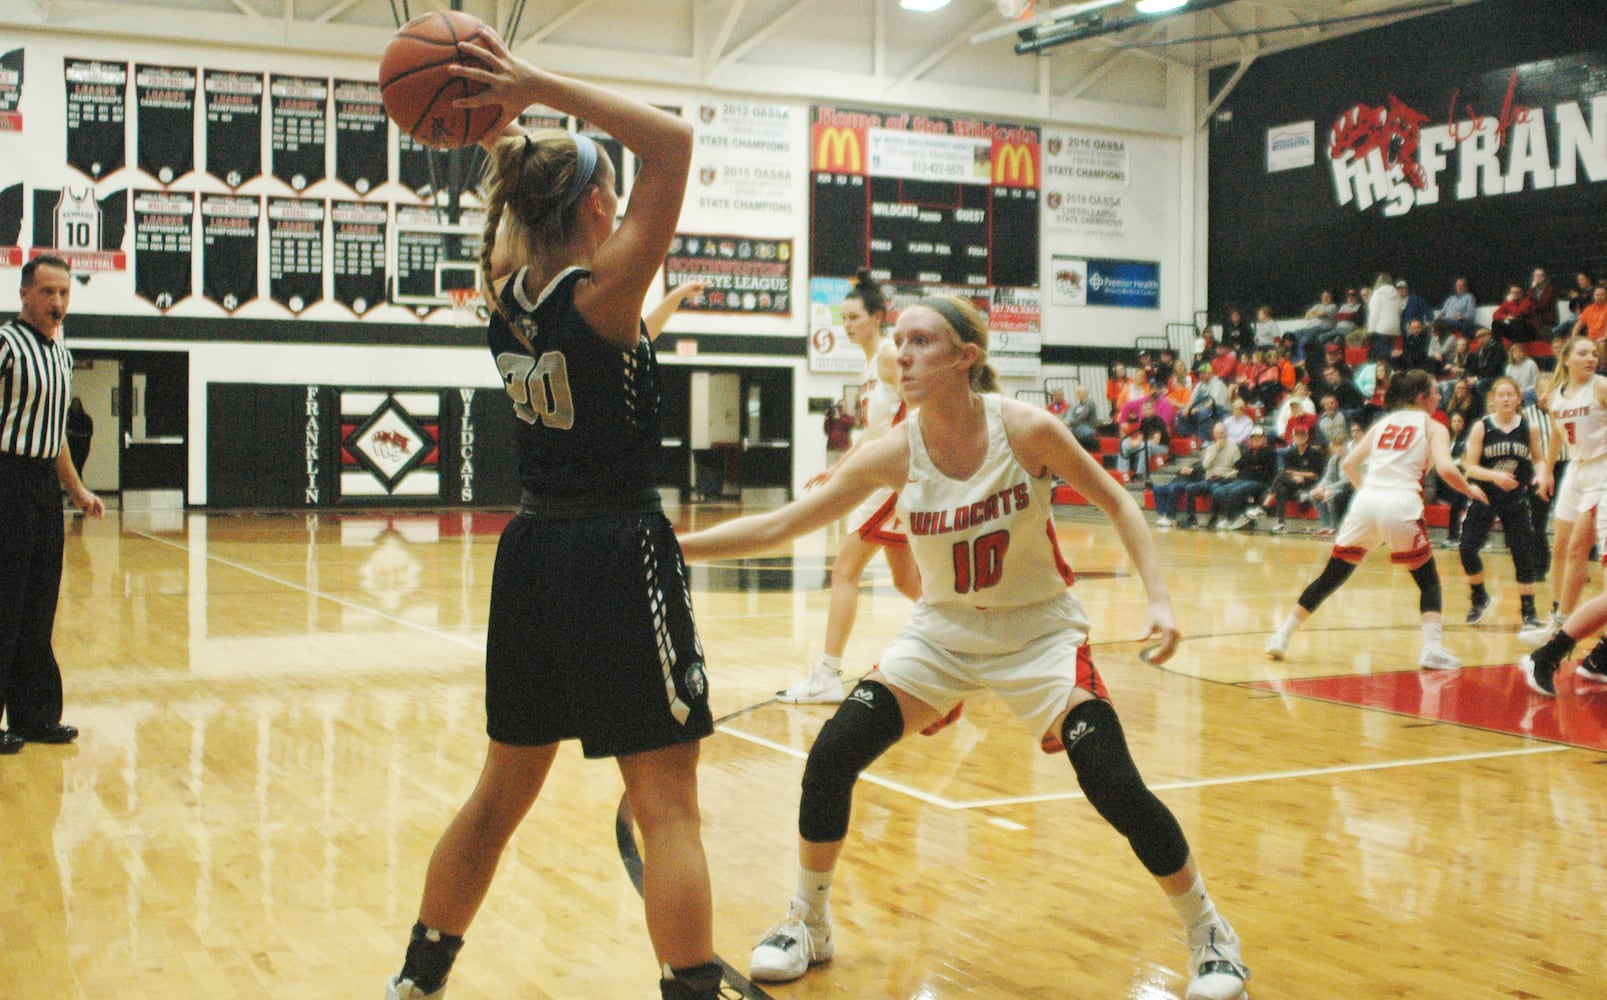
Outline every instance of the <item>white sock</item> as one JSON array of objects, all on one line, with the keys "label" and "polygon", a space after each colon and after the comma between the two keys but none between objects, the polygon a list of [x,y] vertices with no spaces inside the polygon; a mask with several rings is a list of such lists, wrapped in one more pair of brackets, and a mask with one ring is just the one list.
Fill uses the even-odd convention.
[{"label": "white sock", "polygon": [[810,911],[810,923],[823,923],[829,921],[829,899],[834,873],[833,871],[818,872],[809,870],[799,866],[797,880],[796,898],[808,904]]},{"label": "white sock", "polygon": [[1300,620],[1292,611],[1277,631],[1285,640],[1289,639],[1299,626]]},{"label": "white sock", "polygon": [[840,675],[842,671],[842,657],[838,656],[822,655],[818,669],[824,669],[829,670],[836,674]]},{"label": "white sock", "polygon": [[1212,924],[1217,918],[1217,913],[1204,885],[1202,876],[1197,875],[1195,880],[1188,890],[1178,895],[1169,895],[1168,899],[1178,914],[1186,930],[1191,931]]},{"label": "white sock", "polygon": [[1424,649],[1437,650],[1441,648],[1443,630],[1441,622],[1423,622],[1422,627]]}]

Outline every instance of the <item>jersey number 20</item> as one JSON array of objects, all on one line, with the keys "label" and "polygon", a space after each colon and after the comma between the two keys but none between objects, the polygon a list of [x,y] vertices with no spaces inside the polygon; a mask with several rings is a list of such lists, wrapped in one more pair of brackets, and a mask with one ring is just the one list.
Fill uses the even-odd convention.
[{"label": "jersey number 20", "polygon": [[516,414],[527,423],[540,423],[550,428],[564,430],[573,427],[575,413],[572,395],[567,376],[566,358],[560,351],[547,351],[537,359],[524,354],[508,353],[500,355],[498,359],[507,391],[514,401]]},{"label": "jersey number 20", "polygon": [[997,585],[1002,577],[1002,566],[1004,557],[1009,545],[1009,532],[1000,530],[980,536],[973,541],[957,541],[952,548],[955,575],[954,592],[961,594],[978,591]]}]

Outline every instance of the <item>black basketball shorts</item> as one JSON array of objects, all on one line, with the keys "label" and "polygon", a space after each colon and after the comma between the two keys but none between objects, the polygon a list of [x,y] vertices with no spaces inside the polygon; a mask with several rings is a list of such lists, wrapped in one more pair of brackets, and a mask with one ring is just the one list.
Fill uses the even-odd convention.
[{"label": "black basketball shorts", "polygon": [[578,737],[587,758],[623,756],[701,739],[712,732],[702,649],[694,627],[685,566],[671,525],[661,512],[613,514],[581,519],[543,519],[523,514],[511,520],[500,539],[493,577],[486,659],[486,704],[489,738],[510,745],[533,746]]}]

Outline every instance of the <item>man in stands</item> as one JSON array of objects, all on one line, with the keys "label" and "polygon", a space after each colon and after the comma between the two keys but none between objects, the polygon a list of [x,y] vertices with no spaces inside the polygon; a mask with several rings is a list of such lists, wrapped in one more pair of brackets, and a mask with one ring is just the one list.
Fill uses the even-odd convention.
[{"label": "man in stands", "polygon": [[1263,494],[1270,486],[1278,471],[1278,456],[1269,443],[1264,429],[1258,426],[1251,431],[1246,448],[1241,455],[1236,467],[1237,475],[1234,481],[1215,488],[1212,494],[1213,518],[1219,515],[1227,520],[1227,530],[1237,530],[1250,524],[1261,516],[1262,510],[1259,504]]},{"label": "man in stands", "polygon": [[1577,336],[1587,336],[1599,345],[1607,334],[1607,285],[1596,285],[1592,291],[1590,304],[1583,307],[1572,332]]},{"label": "man in stands", "polygon": [[1467,278],[1460,277],[1455,280],[1454,292],[1446,298],[1437,318],[1441,322],[1458,331],[1465,337],[1471,336],[1476,327],[1476,316],[1477,304],[1469,289]]},{"label": "man in stands", "polygon": [[1396,289],[1403,302],[1401,317],[1402,329],[1406,328],[1414,320],[1421,321],[1425,328],[1434,319],[1434,310],[1423,296],[1411,292],[1407,280],[1401,279],[1396,282]]},{"label": "man in stands", "polygon": [[1201,364],[1197,370],[1199,378],[1184,409],[1176,416],[1176,428],[1180,434],[1198,437],[1204,437],[1212,427],[1227,415],[1229,406],[1229,396],[1228,387],[1209,364]]},{"label": "man in stands", "polygon": [[1530,286],[1526,293],[1526,297],[1531,304],[1534,327],[1534,335],[1531,339],[1542,340],[1548,337],[1558,322],[1557,302],[1559,294],[1543,268],[1536,268],[1533,272]]},{"label": "man in stands", "polygon": [[1292,443],[1279,454],[1279,470],[1272,481],[1268,496],[1262,506],[1277,517],[1270,530],[1276,533],[1286,529],[1286,503],[1292,501],[1303,505],[1309,501],[1309,493],[1321,477],[1327,458],[1323,451],[1310,443],[1310,425],[1305,419],[1297,418],[1291,421],[1290,432]]},{"label": "man in stands", "polygon": [[[1182,528],[1196,527],[1195,509],[1198,498],[1211,496],[1214,488],[1232,481],[1237,475],[1236,466],[1241,454],[1240,449],[1228,439],[1224,422],[1211,427],[1212,440],[1195,459],[1182,464],[1176,480],[1153,489],[1155,508],[1158,514],[1157,525],[1164,527],[1174,523],[1173,515],[1180,513],[1175,522]],[[1215,527],[1214,504],[1213,514],[1206,528]]]}]

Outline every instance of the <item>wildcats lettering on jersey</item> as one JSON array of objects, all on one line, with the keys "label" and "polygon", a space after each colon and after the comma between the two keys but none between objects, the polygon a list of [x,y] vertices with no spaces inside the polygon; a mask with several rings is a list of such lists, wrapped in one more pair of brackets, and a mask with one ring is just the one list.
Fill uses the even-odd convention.
[{"label": "wildcats lettering on jersey", "polygon": [[999,491],[983,500],[949,510],[933,511],[909,511],[909,533],[916,535],[933,535],[966,530],[1010,514],[1015,510],[1027,507],[1032,502],[1028,484],[1021,483]]},{"label": "wildcats lettering on jersey", "polygon": [[114,192],[97,201],[92,188],[80,190],[64,187],[59,189],[35,190],[33,204],[34,244],[29,256],[35,257],[48,253],[60,256],[67,260],[74,271],[88,273],[127,270],[127,256],[121,248],[128,215],[128,192]]}]

